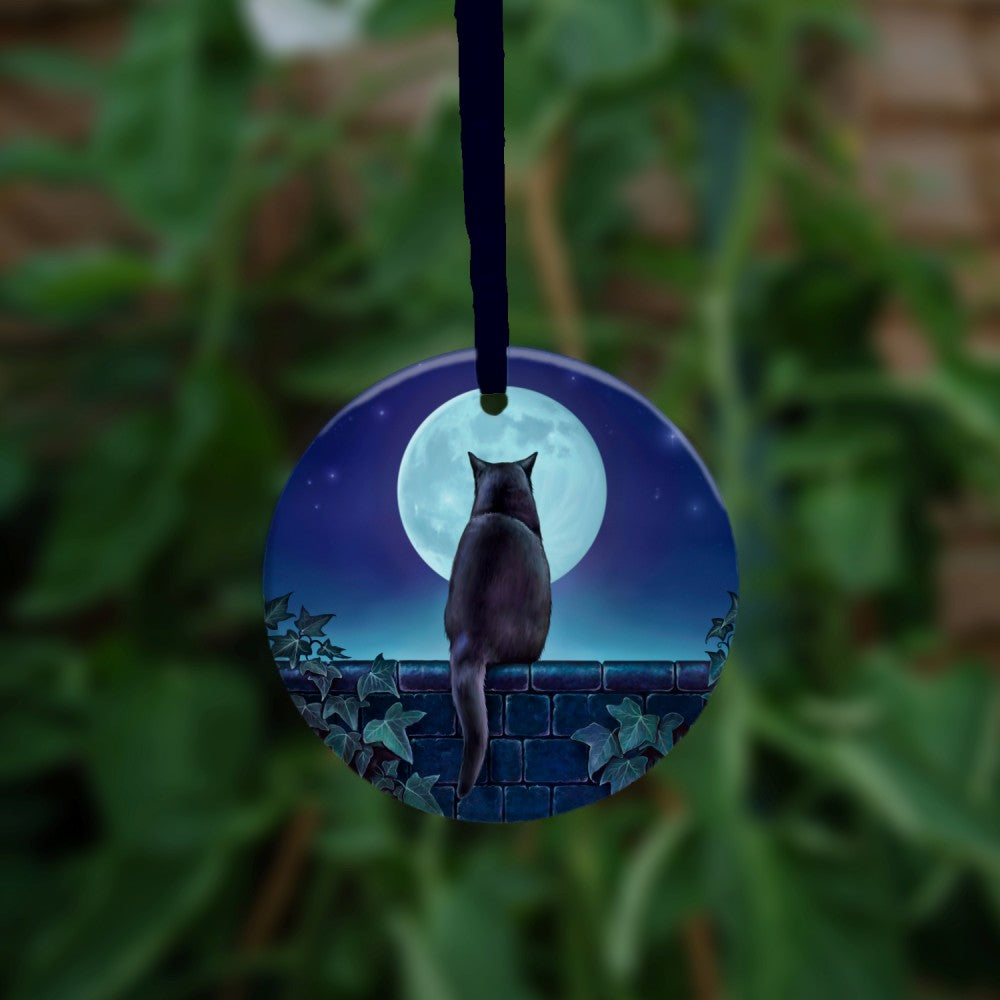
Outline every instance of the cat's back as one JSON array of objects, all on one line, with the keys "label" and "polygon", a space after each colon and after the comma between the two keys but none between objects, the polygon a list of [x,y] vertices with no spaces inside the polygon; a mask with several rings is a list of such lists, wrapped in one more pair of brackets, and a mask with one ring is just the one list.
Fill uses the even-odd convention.
[{"label": "cat's back", "polygon": [[457,549],[451,577],[445,624],[449,635],[471,629],[489,629],[492,622],[505,619],[518,620],[544,618],[546,628],[551,602],[549,567],[539,535],[519,519],[500,513],[488,513],[473,516],[465,528]]}]

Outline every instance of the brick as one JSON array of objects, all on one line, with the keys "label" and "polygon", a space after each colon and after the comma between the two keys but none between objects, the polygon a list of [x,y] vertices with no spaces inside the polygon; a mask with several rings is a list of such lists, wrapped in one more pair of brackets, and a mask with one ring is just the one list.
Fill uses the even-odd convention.
[{"label": "brick", "polygon": [[692,725],[704,707],[705,702],[702,696],[697,694],[651,694],[646,701],[646,712],[661,716],[673,712],[681,714],[687,727]]},{"label": "brick", "polygon": [[489,747],[489,773],[491,782],[507,784],[520,782],[522,775],[522,745],[520,740],[512,739],[493,739]]},{"label": "brick", "polygon": [[556,815],[564,812],[584,806],[608,797],[610,790],[610,785],[599,785],[586,784],[582,785],[566,785],[556,786],[553,790],[552,815]]},{"label": "brick", "polygon": [[283,668],[278,671],[286,689],[291,693],[304,695],[307,699],[317,696],[318,692],[317,686],[308,677],[295,670]]},{"label": "brick", "polygon": [[461,738],[416,737],[410,740],[413,752],[413,770],[422,775],[440,774],[439,782],[453,784],[457,782],[461,760],[463,744]]},{"label": "brick", "polygon": [[485,686],[488,692],[505,692],[527,691],[529,680],[529,666],[525,664],[504,664],[491,667],[487,669]]},{"label": "brick", "polygon": [[[618,705],[628,696],[623,693],[597,693],[593,694],[558,694],[554,696],[553,735],[567,736],[593,722],[612,728],[618,724],[607,711],[607,704]],[[636,695],[640,702],[642,696]]]},{"label": "brick", "polygon": [[[461,738],[416,737],[411,740],[413,755],[413,771],[425,776],[439,774],[439,782],[443,784],[456,784],[458,779],[462,755],[463,743]],[[477,780],[477,784],[485,784],[488,777],[488,768],[484,765]]]},{"label": "brick", "polygon": [[983,82],[975,64],[973,45],[975,34],[969,32],[967,23],[963,17],[948,9],[914,9],[914,5],[898,7],[876,8],[870,12],[880,44],[875,58],[864,62],[870,90],[867,98],[880,110],[917,112],[923,114],[971,115],[983,110],[986,98]]},{"label": "brick", "polygon": [[503,736],[503,696],[496,694],[487,694],[486,700],[489,734],[492,736]]},{"label": "brick", "polygon": [[590,661],[568,661],[562,662],[550,661],[531,665],[531,687],[537,691],[578,691],[599,690],[602,680],[601,663]]},{"label": "brick", "polygon": [[500,822],[503,818],[503,790],[498,786],[477,786],[464,798],[458,801],[457,814],[458,819],[486,822]]},{"label": "brick", "polygon": [[516,785],[504,789],[505,804],[504,809],[504,817],[507,822],[524,821],[547,817],[550,815],[550,791],[548,787],[543,785]]},{"label": "brick", "polygon": [[570,736],[579,729],[584,727],[591,721],[588,707],[589,695],[583,694],[560,693],[555,695],[553,699],[553,715],[552,730],[555,735]]},{"label": "brick", "polygon": [[336,665],[342,676],[332,680],[331,691],[339,693],[355,693],[360,677],[371,669],[371,661],[340,661]]},{"label": "brick", "polygon": [[455,814],[456,793],[453,787],[437,783],[432,787],[431,791],[441,808],[445,817],[454,818]]},{"label": "brick", "polygon": [[398,668],[398,683],[401,691],[429,692],[451,690],[449,666],[446,661],[401,661]]},{"label": "brick", "polygon": [[949,132],[916,126],[905,131],[885,130],[869,135],[863,164],[866,190],[882,207],[902,233],[922,239],[987,239],[990,221],[981,203],[975,177],[974,162],[967,143],[959,142]]},{"label": "brick", "polygon": [[403,694],[402,701],[406,710],[418,710],[426,713],[423,719],[408,728],[408,733],[411,737],[415,735],[427,735],[448,736],[455,735],[457,731],[457,719],[451,693],[431,693],[411,694]]},{"label": "brick", "polygon": [[604,665],[604,689],[608,691],[617,691],[631,693],[644,693],[652,691],[671,691],[674,687],[674,663],[670,661],[631,662],[625,661],[607,661]]},{"label": "brick", "polygon": [[506,734],[513,736],[534,736],[547,735],[549,731],[550,701],[548,695],[524,694],[506,695]]},{"label": "brick", "polygon": [[524,746],[525,782],[583,782],[588,780],[587,764],[588,758],[588,749],[584,744],[567,739],[549,738],[525,739]]},{"label": "brick", "polygon": [[678,691],[705,691],[710,689],[709,678],[710,665],[708,661],[679,661],[676,665],[676,685]]}]

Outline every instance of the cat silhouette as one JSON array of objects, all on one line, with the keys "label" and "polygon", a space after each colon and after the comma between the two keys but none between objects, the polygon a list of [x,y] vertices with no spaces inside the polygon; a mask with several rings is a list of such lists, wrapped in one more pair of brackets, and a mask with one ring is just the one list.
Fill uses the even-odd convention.
[{"label": "cat silhouette", "polygon": [[542,542],[539,520],[532,489],[531,476],[537,453],[517,462],[488,463],[468,453],[476,485],[471,517],[460,539],[454,560],[444,618],[446,634],[450,642],[450,670],[453,698],[465,742],[457,791],[460,798],[470,793],[481,771],[488,744],[488,726],[484,685],[487,666],[503,663],[532,663],[540,657],[549,631],[551,608],[550,570]]}]

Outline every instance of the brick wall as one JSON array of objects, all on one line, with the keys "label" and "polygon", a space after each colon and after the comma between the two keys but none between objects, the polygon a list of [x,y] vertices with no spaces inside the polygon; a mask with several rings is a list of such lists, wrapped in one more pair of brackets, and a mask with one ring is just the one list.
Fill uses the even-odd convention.
[{"label": "brick wall", "polygon": [[[397,684],[404,707],[427,713],[408,730],[413,750],[413,765],[400,764],[400,774],[441,775],[434,792],[446,816],[482,821],[519,821],[553,815],[607,797],[609,788],[588,778],[588,748],[570,735],[594,721],[613,729],[615,723],[605,708],[629,697],[639,702],[646,712],[662,715],[674,711],[685,719],[674,735],[679,739],[700,713],[711,690],[708,661],[586,662],[541,661],[532,665],[504,665],[488,670],[486,688],[491,739],[487,759],[475,790],[456,805],[455,789],[463,745],[451,697],[449,668],[446,661],[400,661],[397,670]],[[371,668],[370,661],[345,661],[338,665],[343,675],[332,684],[331,693],[355,693],[359,677]],[[294,671],[281,671],[288,690],[317,702],[321,699],[311,679]],[[382,718],[395,696],[373,695],[361,711],[360,730],[372,719]]]}]

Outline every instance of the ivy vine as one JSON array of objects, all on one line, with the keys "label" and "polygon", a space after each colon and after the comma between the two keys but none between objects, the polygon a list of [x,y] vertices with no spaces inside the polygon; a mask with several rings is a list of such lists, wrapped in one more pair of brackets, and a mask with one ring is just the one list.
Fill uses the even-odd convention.
[{"label": "ivy vine", "polygon": [[[412,771],[413,755],[407,729],[424,717],[425,712],[404,709],[396,683],[397,661],[388,660],[380,653],[358,680],[354,694],[341,692],[331,693],[333,682],[343,676],[335,661],[349,659],[342,647],[334,645],[324,632],[334,614],[311,614],[303,605],[297,618],[288,609],[290,593],[265,602],[264,616],[266,628],[277,632],[283,622],[295,617],[294,628],[288,628],[283,635],[270,635],[271,652],[279,668],[297,671],[315,684],[321,700],[315,701],[298,694],[292,694],[293,704],[310,727],[322,736],[326,745],[359,774],[384,792],[423,811],[441,815],[442,810],[432,790],[440,775],[424,776]],[[369,718],[364,728],[360,728],[361,710],[371,708],[371,695],[389,695],[398,699],[388,706],[382,718]],[[401,765],[411,771],[407,774],[400,774]]]}]

